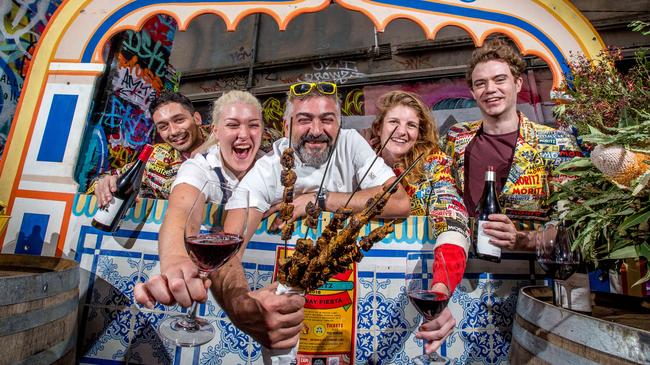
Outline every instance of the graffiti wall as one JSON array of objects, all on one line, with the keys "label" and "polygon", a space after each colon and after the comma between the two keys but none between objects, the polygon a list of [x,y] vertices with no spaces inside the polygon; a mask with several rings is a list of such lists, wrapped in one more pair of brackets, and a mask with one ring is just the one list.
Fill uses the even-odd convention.
[{"label": "graffiti wall", "polygon": [[13,0],[2,0],[0,4],[0,15],[3,19],[0,23],[0,157],[2,155],[25,77],[37,42],[47,23],[57,7],[61,4],[62,0],[33,0],[29,1]]},{"label": "graffiti wall", "polygon": [[169,63],[169,57],[176,28],[173,18],[162,15],[153,18],[146,23],[140,32],[126,31],[114,38],[109,51],[109,67],[102,81],[107,85],[98,88],[90,124],[86,138],[87,148],[79,163],[76,176],[82,191],[92,178],[111,169],[116,169],[135,159],[138,152],[144,144],[153,142],[155,138],[154,127],[148,111],[149,105],[162,90],[178,90],[178,75]]}]

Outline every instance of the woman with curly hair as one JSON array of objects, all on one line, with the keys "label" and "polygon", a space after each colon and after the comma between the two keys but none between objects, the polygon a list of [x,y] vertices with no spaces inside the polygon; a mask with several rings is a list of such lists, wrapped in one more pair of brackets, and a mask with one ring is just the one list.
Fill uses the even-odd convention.
[{"label": "woman with curly hair", "polygon": [[[377,153],[386,142],[381,154],[385,162],[394,169],[396,174],[401,173],[421,155],[423,156],[402,182],[410,198],[411,206],[411,215],[427,215],[436,236],[434,251],[443,255],[449,277],[449,287],[436,280],[444,275],[438,260],[434,264],[434,290],[444,290],[451,294],[463,277],[469,243],[468,216],[464,203],[457,190],[450,170],[451,162],[440,148],[438,142],[437,126],[428,108],[417,94],[399,90],[388,92],[380,97],[377,104],[378,112],[369,132],[369,142]],[[428,353],[435,351],[451,332],[456,322],[446,308],[438,317],[423,324],[415,336],[427,340],[425,348]]]}]

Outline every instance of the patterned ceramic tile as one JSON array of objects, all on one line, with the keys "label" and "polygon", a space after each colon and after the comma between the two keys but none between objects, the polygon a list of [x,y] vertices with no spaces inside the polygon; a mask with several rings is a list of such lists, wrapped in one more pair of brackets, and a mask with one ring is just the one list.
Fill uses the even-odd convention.
[{"label": "patterned ceramic tile", "polygon": [[[91,287],[93,306],[85,306],[87,327],[83,333],[85,362],[101,359],[145,364],[149,363],[178,364],[190,363],[209,364],[261,364],[260,345],[231,324],[210,293],[208,302],[199,307],[201,316],[211,321],[217,329],[217,336],[213,341],[197,349],[179,349],[165,345],[156,333],[158,322],[166,315],[183,311],[179,306],[167,307],[158,304],[153,311],[139,311],[133,301],[133,287],[135,283],[144,281],[159,272],[158,255],[125,249],[113,250],[104,248],[102,240],[93,242],[87,234],[88,240],[78,258],[88,278],[82,278],[82,286]],[[403,270],[384,266],[358,273],[357,308],[358,319],[355,356],[357,364],[412,364],[411,358],[422,353],[423,342],[413,338],[421,319],[404,294]],[[516,294],[521,283],[514,280],[494,280],[484,274],[477,278],[463,280],[449,304],[451,310],[458,323],[457,329],[446,342],[441,352],[448,355],[458,364],[480,363],[485,364],[498,364],[507,362],[512,318],[516,304]],[[245,274],[251,289],[260,288],[272,282],[272,265],[245,263]],[[93,243],[100,247],[90,247]]]},{"label": "patterned ceramic tile", "polygon": [[112,305],[123,307],[127,307],[134,304],[133,289],[138,280],[141,258],[139,253],[134,253],[122,251],[113,251],[101,250],[99,254],[94,257],[92,271],[94,275],[94,279],[92,283],[92,294],[90,300],[90,304]]},{"label": "patterned ceramic tile", "polygon": [[459,333],[457,329],[454,329],[452,333],[445,341],[445,355],[450,359],[452,364],[462,364],[459,359],[462,357],[465,352],[465,345],[461,338]]},{"label": "patterned ceramic tile", "polygon": [[130,342],[133,314],[129,308],[125,310],[114,308],[89,306],[85,306],[81,309],[83,312],[83,324],[80,334],[82,338],[81,359],[82,363],[88,362],[93,363],[91,359],[98,359],[122,361],[127,359],[127,351]]},{"label": "patterned ceramic tile", "polygon": [[129,362],[140,364],[173,364],[177,351],[176,347],[165,341],[158,335],[157,330],[159,323],[165,318],[169,316],[165,313],[135,310],[135,323],[133,333],[133,339],[130,348]]},{"label": "patterned ceramic tile", "polygon": [[[230,359],[222,364],[235,364],[261,361],[261,350],[260,345],[249,336],[234,326],[228,319],[226,314],[219,306],[211,291],[204,309],[204,316],[213,322],[217,330],[217,338],[210,343],[204,346],[206,352],[201,354],[199,363],[212,363],[216,364],[221,363],[216,360],[222,358]],[[250,290],[260,289],[272,282],[273,267],[268,265],[244,262],[244,271]]]},{"label": "patterned ceramic tile", "polygon": [[504,331],[511,331],[512,325],[516,311],[516,306],[519,290],[524,286],[531,285],[530,281],[526,280],[502,280],[495,291],[495,297],[500,299],[499,311],[495,311],[494,319],[492,323],[497,330]]},{"label": "patterned ceramic tile", "polygon": [[[252,364],[253,362],[247,358],[242,360],[242,353],[231,352],[224,343],[217,339],[217,340],[205,345],[201,347],[201,352],[196,357],[198,364],[215,365],[227,365]],[[257,362],[261,364],[261,360]]]},{"label": "patterned ceramic tile", "polygon": [[527,281],[509,280],[494,280],[490,274],[484,275],[476,280],[464,280],[459,287],[452,298],[449,305],[457,321],[457,329],[447,342],[450,357],[454,358],[456,363],[462,364],[469,363],[497,364],[503,362],[507,362],[512,322],[515,312],[518,289],[523,284],[527,284]]},{"label": "patterned ceramic tile", "polygon": [[487,330],[479,330],[470,332],[457,332],[465,346],[461,355],[455,358],[455,363],[460,364],[497,364],[508,363],[508,358],[509,346],[511,335],[509,331]]},{"label": "patterned ceramic tile", "polygon": [[204,347],[212,347],[212,357],[217,353],[234,355],[229,357],[235,359],[240,362],[254,361],[261,358],[261,346],[249,336],[232,324],[223,310],[213,305],[212,302],[207,302],[207,317],[217,330],[217,336],[213,341]]},{"label": "patterned ceramic tile", "polygon": [[[357,350],[355,356],[357,363],[401,363],[405,348],[406,341],[417,327],[419,319],[415,310],[411,308],[407,298],[404,294],[403,274],[395,273],[389,273],[385,275],[377,274],[370,278],[362,276],[359,280],[360,288],[358,298]],[[374,272],[381,272],[380,267]]]}]

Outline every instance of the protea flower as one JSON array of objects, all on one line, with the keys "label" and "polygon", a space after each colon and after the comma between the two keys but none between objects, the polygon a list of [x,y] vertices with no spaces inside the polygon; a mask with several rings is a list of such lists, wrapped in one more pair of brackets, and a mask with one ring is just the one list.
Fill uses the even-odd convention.
[{"label": "protea flower", "polygon": [[606,176],[615,182],[625,187],[630,187],[633,181],[647,171],[650,167],[650,156],[645,154],[630,151],[618,145],[610,146],[597,145],[591,153],[591,160],[595,167],[599,170]]}]

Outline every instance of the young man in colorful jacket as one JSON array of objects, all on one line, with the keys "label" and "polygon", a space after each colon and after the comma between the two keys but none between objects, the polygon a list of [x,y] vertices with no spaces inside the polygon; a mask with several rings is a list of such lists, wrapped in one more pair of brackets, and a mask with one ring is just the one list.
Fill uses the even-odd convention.
[{"label": "young man in colorful jacket", "polygon": [[549,212],[548,198],[552,188],[552,182],[562,182],[569,177],[557,174],[553,171],[562,163],[582,154],[574,138],[570,133],[532,122],[516,109],[517,94],[521,89],[523,81],[521,75],[525,66],[523,59],[504,41],[490,41],[474,52],[470,60],[467,73],[467,82],[481,112],[483,119],[479,121],[462,123],[453,126],[447,134],[445,151],[452,160],[452,168],[456,182],[471,216],[473,216],[484,187],[484,176],[488,165],[494,166],[496,173],[496,185],[503,214],[493,214],[489,216],[490,222],[485,225],[485,233],[493,237],[490,242],[502,248],[521,250],[535,250],[535,245],[530,232],[540,223],[546,220]]},{"label": "young man in colorful jacket", "polygon": [[[150,104],[150,112],[158,134],[164,142],[155,144],[153,151],[146,164],[139,196],[145,198],[168,199],[170,192],[171,186],[181,165],[206,139],[210,131],[210,125],[202,126],[201,116],[194,108],[190,100],[180,93],[164,92]],[[107,173],[96,178],[88,188],[87,194],[96,194],[100,208],[109,203],[115,190],[118,177],[129,169],[134,162],[132,162],[119,169],[112,170]]]}]

